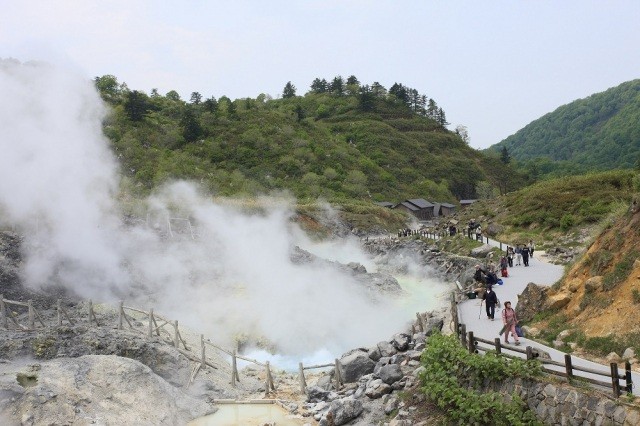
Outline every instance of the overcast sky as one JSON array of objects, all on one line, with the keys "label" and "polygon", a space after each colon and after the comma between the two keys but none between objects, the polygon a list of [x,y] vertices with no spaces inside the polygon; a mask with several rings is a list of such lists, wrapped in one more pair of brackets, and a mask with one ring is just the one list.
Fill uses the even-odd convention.
[{"label": "overcast sky", "polygon": [[532,121],[566,103],[640,77],[640,0],[476,1],[401,1],[327,0],[315,1],[165,0],[65,1],[0,0],[0,57],[61,62],[78,68],[89,78],[111,73],[131,88],[148,92],[155,87],[163,94],[174,89],[187,99],[194,90],[206,97],[254,98],[262,92],[277,98],[290,80],[302,96],[315,78],[355,75],[364,85],[376,81],[388,88],[396,81],[434,99],[445,111],[452,130],[460,124],[468,127],[471,147],[485,148],[504,139]]}]

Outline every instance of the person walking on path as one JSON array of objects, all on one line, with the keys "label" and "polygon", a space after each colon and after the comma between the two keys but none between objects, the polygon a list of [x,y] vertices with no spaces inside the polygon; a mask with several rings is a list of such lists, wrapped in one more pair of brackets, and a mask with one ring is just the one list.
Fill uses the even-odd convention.
[{"label": "person walking on path", "polygon": [[521,251],[522,253],[522,257],[524,265],[525,266],[529,266],[529,259],[530,251],[529,247],[525,245],[522,249]]},{"label": "person walking on path", "polygon": [[535,249],[535,245],[531,239],[528,244],[528,246],[530,253],[530,257],[533,258],[534,251]]},{"label": "person walking on path", "polygon": [[513,263],[514,253],[513,247],[509,246],[507,249],[507,255],[508,265],[509,267],[513,267]]},{"label": "person walking on path", "polygon": [[518,322],[518,320],[515,311],[511,306],[511,302],[509,301],[504,302],[504,307],[502,311],[502,318],[504,326],[504,342],[508,344],[509,342],[509,332],[513,336],[516,345],[521,345],[515,328]]},{"label": "person walking on path", "polygon": [[522,262],[522,250],[520,246],[520,244],[516,245],[515,253],[516,255],[516,266],[520,266]]},{"label": "person walking on path", "polygon": [[495,312],[495,308],[498,301],[496,293],[493,291],[491,286],[487,286],[487,291],[484,296],[485,300],[485,304],[487,316],[490,320],[494,321]]}]

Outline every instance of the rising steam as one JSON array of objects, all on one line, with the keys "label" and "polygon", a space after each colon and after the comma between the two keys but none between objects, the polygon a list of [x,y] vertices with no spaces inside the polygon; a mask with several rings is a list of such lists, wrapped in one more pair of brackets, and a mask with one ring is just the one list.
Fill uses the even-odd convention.
[{"label": "rising steam", "polygon": [[[197,186],[186,182],[176,182],[161,189],[145,202],[145,212],[135,224],[124,223],[116,199],[119,183],[118,167],[100,127],[106,111],[91,82],[74,71],[45,64],[1,60],[0,68],[0,224],[19,228],[24,235],[24,283],[35,288],[55,284],[66,286],[82,297],[111,302],[123,298],[143,308],[153,307],[166,316],[177,319],[204,333],[214,342],[227,345],[238,336],[264,337],[284,353],[309,353],[325,347],[335,352],[359,345],[369,345],[399,330],[408,316],[391,305],[374,307],[348,275],[319,265],[295,265],[289,258],[295,245],[310,249],[311,243],[291,221],[292,211],[290,203],[280,200],[267,203],[256,213],[248,214],[233,206],[218,204],[199,193]],[[347,247],[358,262],[366,258],[354,244]]]}]

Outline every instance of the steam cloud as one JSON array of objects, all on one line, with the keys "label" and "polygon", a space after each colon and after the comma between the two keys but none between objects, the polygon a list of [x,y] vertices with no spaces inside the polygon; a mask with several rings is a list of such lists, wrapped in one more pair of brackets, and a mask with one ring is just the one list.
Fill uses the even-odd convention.
[{"label": "steam cloud", "polygon": [[[310,250],[312,244],[290,220],[292,213],[291,205],[285,200],[270,201],[263,213],[247,214],[232,206],[216,204],[198,192],[197,186],[186,182],[176,182],[161,189],[145,202],[147,215],[136,224],[124,224],[116,199],[119,182],[118,166],[101,129],[101,122],[107,112],[91,82],[74,71],[40,63],[22,63],[12,60],[0,61],[0,224],[19,227],[24,234],[24,282],[33,288],[57,283],[69,288],[82,297],[111,302],[123,298],[145,308],[151,307],[202,332],[214,342],[229,345],[236,336],[264,337],[276,345],[281,354],[307,354],[325,348],[334,353],[359,345],[369,345],[398,331],[409,317],[399,306],[385,305],[384,315],[366,299],[351,278],[332,269],[311,265],[295,265],[290,260],[291,248],[296,245]],[[331,248],[332,254],[349,252],[355,258],[342,260],[367,262],[355,244],[346,242],[342,250],[334,244]],[[321,253],[326,245],[315,247]]]}]

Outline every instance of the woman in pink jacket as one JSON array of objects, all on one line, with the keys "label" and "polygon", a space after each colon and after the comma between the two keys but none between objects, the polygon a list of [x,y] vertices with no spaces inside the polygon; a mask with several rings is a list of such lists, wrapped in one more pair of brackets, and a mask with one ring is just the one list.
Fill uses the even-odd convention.
[{"label": "woman in pink jacket", "polygon": [[509,343],[508,338],[510,332],[513,337],[516,345],[521,345],[515,329],[518,321],[515,311],[511,306],[511,302],[507,300],[504,304],[504,308],[502,311],[502,319],[505,326],[504,331],[504,339],[505,343]]}]

